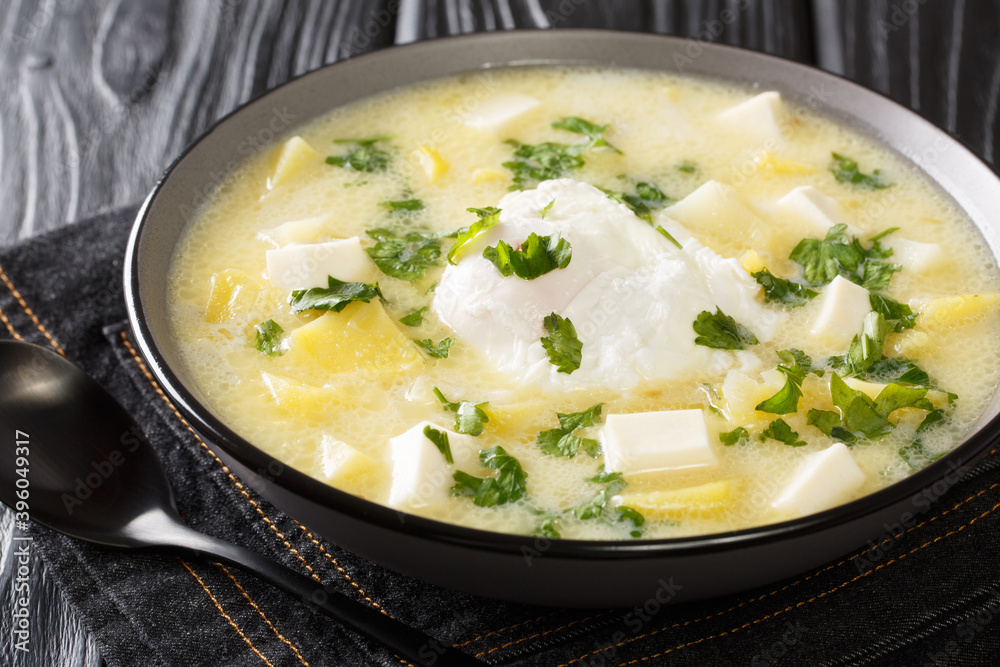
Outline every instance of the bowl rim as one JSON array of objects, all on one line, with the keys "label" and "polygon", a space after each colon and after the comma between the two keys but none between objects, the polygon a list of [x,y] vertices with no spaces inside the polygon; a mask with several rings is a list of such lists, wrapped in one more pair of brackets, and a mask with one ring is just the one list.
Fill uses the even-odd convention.
[{"label": "bowl rim", "polygon": [[[152,223],[149,209],[184,159],[220,126],[249,107],[263,102],[293,82],[323,76],[332,68],[409,56],[417,59],[423,51],[438,49],[441,43],[532,40],[621,39],[638,43],[645,41],[686,43],[697,42],[700,48],[797,69],[820,82],[835,82],[850,93],[894,107],[947,141],[949,149],[959,149],[962,161],[972,161],[996,176],[992,169],[960,140],[880,92],[865,87],[839,75],[800,62],[759,51],[680,36],[607,29],[560,28],[556,30],[523,29],[449,36],[388,47],[331,63],[296,76],[243,103],[217,120],[189,143],[164,171],[139,209],[127,245],[124,264],[124,291],[129,324],[141,355],[164,393],[198,432],[250,470],[265,470],[276,461],[282,469],[271,481],[298,496],[375,526],[436,542],[517,555],[543,540],[547,558],[594,560],[695,556],[732,547],[753,548],[842,526],[912,498],[915,516],[919,511],[918,497],[924,497],[928,506],[962,478],[1000,434],[1000,413],[989,420],[941,459],[884,488],[828,510],[780,522],[731,531],[682,537],[626,540],[596,540],[553,538],[482,530],[416,515],[355,496],[318,480],[269,455],[239,435],[205,407],[171,367],[156,344],[153,331],[145,315],[143,288],[140,278],[141,244],[144,232]],[[460,71],[477,72],[497,67],[544,65],[617,67],[616,62],[571,62],[567,59],[519,60],[515,58],[501,63],[489,63]],[[899,155],[943,191],[945,187],[909,156]],[[876,136],[861,132],[895,153],[900,152]],[[712,75],[683,74],[710,80]],[[380,88],[370,94],[382,94],[390,88]],[[434,76],[413,83],[420,83],[442,77]],[[828,114],[836,123],[844,121]],[[936,490],[943,480],[946,488]],[[655,71],[673,71],[652,67]]]}]

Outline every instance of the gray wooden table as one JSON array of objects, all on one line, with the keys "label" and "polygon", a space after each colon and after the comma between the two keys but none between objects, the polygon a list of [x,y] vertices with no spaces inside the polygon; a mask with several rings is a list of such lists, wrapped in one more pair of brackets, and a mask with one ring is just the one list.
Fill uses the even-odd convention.
[{"label": "gray wooden table", "polygon": [[[833,71],[892,97],[953,134],[993,165],[1000,152],[1000,0],[507,0],[303,0],[284,3],[257,0],[3,0],[0,13],[0,246],[60,227],[103,210],[140,201],[172,158],[215,120],[256,95],[310,69],[378,48],[450,34],[518,28],[599,27],[683,35],[766,51]],[[10,633],[17,565],[12,555],[13,516],[0,508],[0,665],[101,665],[100,651],[37,562],[30,565],[32,644],[30,656],[12,650]]]}]

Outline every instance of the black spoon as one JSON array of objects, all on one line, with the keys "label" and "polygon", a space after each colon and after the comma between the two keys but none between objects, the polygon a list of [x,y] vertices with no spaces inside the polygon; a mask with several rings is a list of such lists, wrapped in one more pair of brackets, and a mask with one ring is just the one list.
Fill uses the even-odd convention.
[{"label": "black spoon", "polygon": [[[70,362],[50,350],[28,343],[1,341],[0,352],[0,502],[19,512],[29,512],[31,520],[61,533],[90,542],[121,548],[176,547],[197,551],[240,566],[360,632],[379,641],[414,664],[439,667],[481,665],[486,664],[384,614],[254,552],[198,532],[183,523],[177,511],[166,475],[141,431],[125,409],[94,380]],[[27,470],[26,482],[18,470]]]}]

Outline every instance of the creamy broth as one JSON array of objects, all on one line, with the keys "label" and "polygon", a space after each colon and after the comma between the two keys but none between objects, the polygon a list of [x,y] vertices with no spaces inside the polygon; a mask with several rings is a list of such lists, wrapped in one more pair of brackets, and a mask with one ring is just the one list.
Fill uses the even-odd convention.
[{"label": "creamy broth", "polygon": [[[797,187],[813,186],[867,250],[874,235],[898,227],[879,241],[902,267],[879,292],[919,313],[914,326],[886,335],[884,356],[910,359],[930,376],[926,403],[888,413],[891,432],[879,439],[860,438],[846,450],[864,478],[823,506],[855,499],[899,480],[964,438],[995,392],[1000,364],[999,277],[992,254],[973,225],[910,165],[858,134],[783,100],[769,107],[774,125],[725,112],[753,98],[755,93],[707,82],[645,72],[526,68],[469,75],[413,86],[344,107],[295,131],[300,138],[251,159],[211,197],[189,226],[172,262],[168,290],[173,329],[189,372],[213,411],[243,437],[282,462],[364,498],[387,505],[392,494],[394,455],[389,441],[424,421],[454,433],[456,417],[433,394],[436,386],[448,400],[481,403],[488,419],[480,436],[450,436],[453,449],[473,441],[471,459],[446,469],[484,478],[498,474],[476,462],[476,450],[502,446],[527,473],[526,494],[515,502],[479,508],[470,497],[446,493],[454,481],[429,480],[398,509],[482,529],[589,539],[650,538],[711,533],[760,525],[800,514],[777,502],[803,473],[803,461],[840,441],[808,422],[811,408],[837,414],[829,387],[834,370],[827,358],[847,353],[850,342],[832,346],[813,333],[829,284],[810,285],[820,296],[797,308],[767,301],[750,274],[765,266],[773,275],[803,283],[802,267],[789,257],[803,238],[821,238],[784,198]],[[369,267],[385,299],[348,305],[342,312],[292,311],[288,287],[268,273],[267,250],[355,237],[371,249],[373,228],[449,232],[476,222],[468,207],[515,209],[511,197],[513,145],[586,142],[586,136],[551,127],[554,121],[577,116],[607,127],[603,137],[619,151],[599,146],[582,153],[583,166],[561,176],[614,192],[635,193],[639,183],[652,184],[670,199],[650,205],[652,226],[607,197],[569,183],[556,189],[548,223],[538,214],[538,226],[569,219],[571,193],[589,191],[595,217],[617,206],[617,215],[633,216],[639,252],[650,246],[646,231],[661,226],[689,251],[701,243],[719,267],[727,257],[741,263],[741,279],[757,292],[745,308],[762,316],[740,324],[769,333],[742,352],[692,348],[707,361],[674,377],[573,384],[574,373],[560,374],[542,364],[542,380],[500,367],[494,348],[461,336],[439,316],[447,300],[434,286],[454,284],[462,264],[480,258],[491,230],[472,240],[445,275],[450,238],[441,238],[441,259],[419,279],[407,282]],[[561,427],[556,414],[582,411],[602,402],[601,419],[575,435],[608,443],[608,415],[698,409],[714,464],[648,471],[630,469],[613,485],[591,481],[606,462],[603,456],[554,456],[536,443],[539,432]],[[803,350],[822,374],[805,374],[796,412],[781,415],[753,409],[787,384],[777,351]],[[332,139],[386,137],[373,145],[389,154],[386,171],[365,172],[325,162],[360,147]],[[514,94],[539,102],[496,127],[472,127],[469,120]],[[581,337],[625,319],[620,301],[608,298],[589,310],[586,322],[574,320]],[[861,177],[877,171],[885,189],[836,180],[833,152],[856,161]],[[268,355],[255,347],[256,326],[269,319],[281,326],[280,354]],[[657,235],[656,261],[690,262],[668,239]],[[778,418],[799,435],[795,447],[762,433]],[[455,339],[447,358],[435,359],[410,340],[439,341]],[[419,199],[423,209],[394,214],[382,202]],[[600,517],[578,511],[606,488],[608,497]],[[398,320],[426,305],[422,325],[408,328]],[[729,446],[719,438],[741,426],[749,436]],[[925,454],[904,459],[899,453],[918,438]],[[945,418],[915,434],[932,407]],[[642,514],[643,525],[617,510],[619,504]],[[686,346],[697,336],[690,320],[683,323]],[[333,339],[352,342],[347,350],[330,351]],[[317,322],[335,332],[311,338]],[[850,382],[874,395],[880,388]],[[724,199],[703,203],[710,190]],[[306,225],[281,225],[320,216]]]}]

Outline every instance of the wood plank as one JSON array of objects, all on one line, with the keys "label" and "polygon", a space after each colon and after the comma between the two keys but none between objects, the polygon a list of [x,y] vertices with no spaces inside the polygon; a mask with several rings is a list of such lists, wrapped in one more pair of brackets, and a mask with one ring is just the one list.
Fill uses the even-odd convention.
[{"label": "wood plank", "polygon": [[819,65],[885,94],[950,132],[994,166],[1000,158],[1000,135],[997,131],[1000,96],[1000,3],[996,0],[958,0],[954,2],[932,2],[913,0],[870,2],[862,0],[843,0],[835,3],[813,0]]},{"label": "wood plank", "polygon": [[254,96],[294,76],[326,63],[392,43],[393,31],[387,0],[325,2],[314,0],[286,4],[256,0],[234,3],[159,0],[61,3],[18,0],[0,5],[0,24],[9,38],[0,42],[0,79],[6,83],[0,127],[0,197],[5,203],[0,232],[0,243],[8,243],[111,207],[139,201],[178,152],[218,118]]}]

